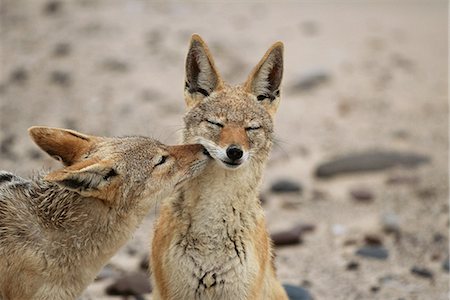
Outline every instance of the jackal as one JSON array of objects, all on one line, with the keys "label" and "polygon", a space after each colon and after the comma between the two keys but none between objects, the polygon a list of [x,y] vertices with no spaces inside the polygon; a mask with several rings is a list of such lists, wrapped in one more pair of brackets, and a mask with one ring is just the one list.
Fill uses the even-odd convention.
[{"label": "jackal", "polygon": [[129,238],[151,207],[204,168],[208,159],[201,145],[166,146],[151,138],[139,137],[110,138],[86,135],[71,130],[43,127],[32,127],[28,130],[35,143],[49,154],[61,160],[67,166],[46,175],[42,174],[31,180],[23,179],[8,172],[0,172],[0,299],[8,300],[41,299],[75,299],[94,278],[100,269],[107,261]]},{"label": "jackal", "polygon": [[273,118],[280,101],[280,86],[283,70],[283,43],[277,42],[269,49],[243,85],[229,86],[220,77],[207,46],[198,35],[193,35],[186,61],[185,99],[188,109],[184,119],[184,143],[200,141],[214,159],[206,167],[201,174],[186,185],[173,197],[163,205],[155,230],[152,246],[151,256],[154,287],[154,299],[287,299],[285,292],[276,278],[273,262],[271,242],[266,230],[264,214],[258,199],[258,194],[262,173],[273,142]]}]

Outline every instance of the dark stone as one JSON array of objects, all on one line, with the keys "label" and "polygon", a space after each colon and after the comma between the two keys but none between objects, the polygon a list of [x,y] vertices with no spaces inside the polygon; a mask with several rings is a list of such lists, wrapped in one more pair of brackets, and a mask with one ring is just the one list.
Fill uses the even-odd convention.
[{"label": "dark stone", "polygon": [[442,266],[442,267],[444,271],[449,272],[450,268],[450,259],[448,256],[443,263]]},{"label": "dark stone", "polygon": [[299,224],[286,231],[281,231],[277,233],[271,234],[271,238],[275,246],[279,246],[299,244],[302,242],[302,235],[307,232],[311,232],[315,230],[315,225],[311,224]]},{"label": "dark stone", "polygon": [[378,150],[369,150],[369,151],[357,153],[353,153],[338,157],[327,162],[320,164],[315,171],[315,175],[320,178],[327,178],[341,174],[358,173],[363,172],[384,170],[396,166],[402,166],[411,168],[430,161],[429,157],[424,155],[407,152],[384,151]]},{"label": "dark stone", "polygon": [[388,258],[389,254],[387,249],[383,247],[379,246],[364,246],[356,251],[356,255],[364,257],[372,258],[382,260],[384,260]]},{"label": "dark stone", "polygon": [[433,272],[426,268],[414,266],[411,270],[411,273],[417,276],[425,278],[433,278]]},{"label": "dark stone", "polygon": [[350,261],[346,266],[346,270],[353,271],[359,269],[359,263],[355,261]]},{"label": "dark stone", "polygon": [[366,244],[366,245],[373,246],[381,246],[383,244],[382,239],[380,236],[373,234],[367,234],[366,236],[365,234],[364,240]]},{"label": "dark stone", "polygon": [[300,184],[291,180],[287,179],[281,179],[274,182],[271,187],[271,191],[274,193],[300,193],[302,192],[302,188]]},{"label": "dark stone", "polygon": [[302,287],[288,284],[283,284],[283,286],[290,300],[311,300],[313,299],[311,295],[308,290]]},{"label": "dark stone", "polygon": [[30,149],[28,152],[29,157],[33,160],[37,160],[41,158],[42,156],[42,152],[35,149]]},{"label": "dark stone", "polygon": [[105,69],[111,71],[120,73],[128,71],[129,68],[127,63],[114,58],[110,58],[103,61],[102,66]]},{"label": "dark stone", "polygon": [[52,0],[53,1],[48,1],[45,5],[43,10],[45,14],[50,15],[58,13],[61,9],[62,8],[62,4],[60,1]]},{"label": "dark stone", "polygon": [[380,287],[378,286],[372,286],[370,289],[371,292],[373,293],[377,293],[380,289]]},{"label": "dark stone", "polygon": [[10,78],[11,82],[18,83],[22,84],[23,83],[28,80],[28,73],[26,69],[22,67],[18,67],[11,72]]},{"label": "dark stone", "polygon": [[139,265],[140,269],[144,271],[148,271],[150,266],[149,258],[148,255],[146,256],[144,256],[141,261]]},{"label": "dark stone", "polygon": [[95,279],[95,281],[100,281],[104,279],[110,278],[117,277],[119,273],[110,265],[109,264],[105,266],[104,266],[100,272],[97,275]]},{"label": "dark stone", "polygon": [[388,213],[383,214],[381,218],[381,224],[384,232],[389,233],[400,233],[400,223],[399,218],[396,214],[392,212],[388,212]]},{"label": "dark stone", "polygon": [[295,92],[303,92],[310,91],[327,82],[330,80],[330,76],[328,72],[323,70],[313,70],[300,76],[298,78],[294,84],[292,85],[291,90]]},{"label": "dark stone", "polygon": [[374,196],[371,190],[370,190],[366,188],[355,188],[350,190],[350,194],[353,199],[358,201],[361,202],[369,202],[373,200]]},{"label": "dark stone", "polygon": [[0,154],[5,156],[11,159],[14,159],[15,157],[13,150],[12,151],[16,139],[15,135],[11,134],[9,134],[4,137],[0,143]]},{"label": "dark stone", "polygon": [[62,42],[64,43],[58,43],[55,47],[53,51],[53,55],[57,57],[64,57],[70,54],[71,50],[71,47],[69,43],[68,43]]},{"label": "dark stone", "polygon": [[275,246],[280,246],[293,245],[300,244],[302,241],[300,233],[296,232],[296,231],[289,230],[287,231],[282,231],[271,235],[271,238]]},{"label": "dark stone", "polygon": [[141,272],[126,274],[121,277],[117,278],[114,283],[113,283],[106,288],[106,294],[109,295],[135,296],[144,294],[151,293],[152,290],[147,272]]},{"label": "dark stone", "polygon": [[62,86],[66,86],[70,85],[71,81],[71,77],[69,73],[68,72],[56,70],[57,71],[53,71],[50,75],[50,80],[54,83]]},{"label": "dark stone", "polygon": [[389,177],[386,181],[386,184],[391,185],[415,185],[419,183],[419,178],[416,176],[402,176],[398,175],[400,176],[393,176]]}]

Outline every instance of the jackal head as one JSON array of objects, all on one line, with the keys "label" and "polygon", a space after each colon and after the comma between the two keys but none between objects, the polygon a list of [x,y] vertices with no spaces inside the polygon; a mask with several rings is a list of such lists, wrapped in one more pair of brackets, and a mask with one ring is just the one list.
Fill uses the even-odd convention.
[{"label": "jackal head", "polygon": [[175,189],[188,179],[202,170],[208,159],[203,153],[204,148],[200,145],[167,146],[153,139],[144,137],[130,137],[112,138],[87,135],[72,130],[44,127],[30,127],[29,132],[31,137],[38,146],[53,157],[63,162],[65,167],[48,174],[45,179],[87,197],[97,198],[112,206],[117,205],[131,206],[136,205],[147,207],[157,201],[166,197]]},{"label": "jackal head", "polygon": [[229,86],[223,81],[216,68],[210,52],[205,42],[197,35],[192,35],[190,46],[186,61],[185,98],[188,109],[184,119],[185,123],[184,135],[185,143],[200,142],[205,146],[212,157],[222,166],[229,169],[241,167],[246,161],[253,160],[264,161],[271,147],[273,138],[273,119],[280,101],[280,87],[283,70],[283,44],[278,42],[271,46],[243,84],[236,86]]}]

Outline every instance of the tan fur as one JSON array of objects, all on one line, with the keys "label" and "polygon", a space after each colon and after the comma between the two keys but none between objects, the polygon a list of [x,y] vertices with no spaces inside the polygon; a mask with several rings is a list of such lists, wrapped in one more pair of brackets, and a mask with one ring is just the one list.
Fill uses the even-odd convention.
[{"label": "tan fur", "polygon": [[32,127],[29,134],[39,146],[53,156],[61,157],[68,167],[27,180],[6,172],[0,172],[0,300],[47,299],[54,300],[76,299],[108,260],[127,240],[153,205],[166,197],[187,180],[203,169],[208,159],[203,153],[204,148],[200,145],[166,146],[153,139],[141,137],[110,138],[89,136],[67,130],[44,127]]},{"label": "tan fur", "polygon": [[[154,287],[153,299],[287,299],[284,289],[277,280],[273,266],[272,248],[265,224],[264,214],[258,199],[258,191],[262,174],[273,141],[273,117],[279,103],[279,86],[281,81],[283,45],[279,42],[271,47],[243,85],[233,87],[224,83],[214,66],[213,59],[205,44],[198,35],[193,35],[186,63],[186,101],[189,110],[185,116],[184,143],[201,142],[213,158],[200,175],[191,181],[163,205],[154,233],[151,256]],[[243,157],[232,165],[227,157],[226,149],[232,145],[243,150]]]}]

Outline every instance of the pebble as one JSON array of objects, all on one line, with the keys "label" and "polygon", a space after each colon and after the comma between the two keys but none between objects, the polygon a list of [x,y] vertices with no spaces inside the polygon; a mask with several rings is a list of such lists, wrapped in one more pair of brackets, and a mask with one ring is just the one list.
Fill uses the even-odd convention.
[{"label": "pebble", "polygon": [[360,188],[354,188],[350,190],[350,194],[353,199],[360,202],[370,202],[373,200],[374,196],[373,192],[370,189],[362,187],[358,187]]},{"label": "pebble", "polygon": [[56,70],[57,71],[53,71],[50,75],[50,80],[57,85],[66,86],[70,85],[71,81],[71,77],[69,73],[64,71]]},{"label": "pebble", "polygon": [[400,223],[398,215],[392,212],[387,212],[389,213],[384,213],[381,217],[381,224],[384,232],[389,233],[399,233],[400,231]]},{"label": "pebble", "polygon": [[449,272],[450,268],[450,259],[448,256],[443,263],[442,266],[442,267],[444,271]]},{"label": "pebble", "polygon": [[353,271],[359,269],[359,263],[355,261],[350,261],[346,266],[346,270]]},{"label": "pebble", "polygon": [[294,92],[303,92],[312,90],[325,83],[329,81],[331,76],[330,76],[329,72],[328,72],[324,70],[319,69],[315,70],[312,70],[299,76],[291,88]]},{"label": "pebble", "polygon": [[289,179],[279,179],[273,183],[271,187],[271,191],[274,193],[296,193],[300,194],[302,192],[302,188],[300,184],[299,183]]},{"label": "pebble", "polygon": [[45,5],[43,10],[45,14],[50,15],[58,13],[61,10],[62,4],[60,1],[52,0],[53,1],[48,1]]},{"label": "pebble", "polygon": [[126,274],[121,277],[117,278],[114,283],[106,287],[106,295],[112,295],[133,296],[151,293],[152,289],[150,283],[149,275],[145,272],[141,271],[139,272]]},{"label": "pebble", "polygon": [[356,255],[364,257],[374,258],[375,259],[384,260],[388,258],[389,254],[387,249],[381,246],[364,246],[356,251]]},{"label": "pebble", "polygon": [[11,72],[10,79],[13,82],[22,84],[23,83],[28,80],[28,73],[26,69],[22,67],[18,67]]},{"label": "pebble", "polygon": [[381,246],[383,243],[382,238],[379,236],[375,234],[366,234],[364,238],[366,245],[373,246]]},{"label": "pebble", "polygon": [[311,295],[308,290],[302,287],[288,284],[283,284],[283,286],[290,300],[311,300],[313,299]]},{"label": "pebble", "polygon": [[425,278],[433,278],[433,272],[426,268],[415,266],[411,268],[411,273],[417,276]]},{"label": "pebble", "polygon": [[118,273],[112,266],[108,264],[109,265],[104,266],[100,272],[97,275],[95,279],[95,281],[100,281],[104,279],[115,277],[119,274]]},{"label": "pebble", "polygon": [[70,54],[71,50],[71,47],[69,43],[61,42],[63,43],[58,43],[55,47],[53,51],[53,55],[57,57],[64,57]]},{"label": "pebble", "polygon": [[307,232],[311,232],[315,230],[315,225],[313,224],[303,223],[295,226],[288,230],[278,232],[271,235],[271,238],[275,246],[279,246],[299,244],[302,243],[302,235]]},{"label": "pebble", "polygon": [[356,153],[352,153],[341,156],[321,164],[316,168],[315,175],[320,178],[327,178],[338,175],[352,173],[384,170],[399,165],[407,167],[415,167],[421,164],[429,162],[430,158],[424,155],[408,152],[383,151],[379,150],[368,150],[368,151]]}]

